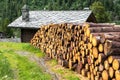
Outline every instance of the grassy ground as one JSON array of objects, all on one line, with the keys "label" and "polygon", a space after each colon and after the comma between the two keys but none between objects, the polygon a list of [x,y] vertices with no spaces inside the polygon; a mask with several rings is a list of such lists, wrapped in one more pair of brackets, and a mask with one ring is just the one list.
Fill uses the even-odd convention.
[{"label": "grassy ground", "polygon": [[80,77],[78,76],[79,75],[74,72],[68,69],[64,68],[60,65],[57,65],[57,61],[53,59],[49,61],[47,61],[47,64],[51,67],[52,71],[56,72],[57,73],[65,80],[80,80]]},{"label": "grassy ground", "polygon": [[[37,56],[38,57],[43,57],[44,55],[40,50],[35,48],[29,44],[27,43],[21,43],[5,42],[0,42],[0,80],[14,80],[12,79],[19,80],[51,80],[51,76],[48,74],[43,72],[39,66],[34,62],[29,61],[29,59],[25,56],[21,56],[18,54],[16,54],[16,51],[21,51],[26,52],[26,51],[31,53]],[[59,76],[60,74],[60,80],[89,80],[85,78],[84,78],[78,74],[68,69],[61,67],[63,66],[57,65],[57,61],[53,59],[52,60],[46,61],[46,63],[50,69],[52,71],[58,74]]]},{"label": "grassy ground", "polygon": [[12,79],[21,80],[51,80],[51,79],[50,75],[43,72],[39,66],[35,63],[28,60],[29,59],[23,56],[21,56],[15,53],[15,51],[27,51],[31,52],[40,57],[45,56],[42,54],[37,54],[40,53],[40,50],[36,49],[31,46],[29,45],[31,44],[21,43],[0,42],[0,80],[14,80]]}]

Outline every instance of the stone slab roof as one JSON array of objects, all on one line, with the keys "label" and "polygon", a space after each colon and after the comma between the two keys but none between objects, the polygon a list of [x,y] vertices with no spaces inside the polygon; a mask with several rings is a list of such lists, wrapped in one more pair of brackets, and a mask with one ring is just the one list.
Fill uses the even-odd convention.
[{"label": "stone slab roof", "polygon": [[9,23],[8,27],[25,28],[40,28],[41,25],[46,25],[52,23],[56,24],[59,23],[75,23],[73,22],[77,23],[81,23],[86,22],[88,18],[92,12],[91,10],[87,11],[31,11],[29,12],[30,16],[30,18],[28,22],[22,21],[22,16],[21,16],[14,21],[10,24]]}]

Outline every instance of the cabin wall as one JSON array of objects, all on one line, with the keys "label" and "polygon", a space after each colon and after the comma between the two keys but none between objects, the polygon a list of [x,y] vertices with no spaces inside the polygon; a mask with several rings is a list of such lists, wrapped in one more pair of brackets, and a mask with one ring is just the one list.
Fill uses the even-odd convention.
[{"label": "cabin wall", "polygon": [[33,37],[35,33],[36,33],[38,29],[21,29],[21,42],[29,43],[30,41]]}]

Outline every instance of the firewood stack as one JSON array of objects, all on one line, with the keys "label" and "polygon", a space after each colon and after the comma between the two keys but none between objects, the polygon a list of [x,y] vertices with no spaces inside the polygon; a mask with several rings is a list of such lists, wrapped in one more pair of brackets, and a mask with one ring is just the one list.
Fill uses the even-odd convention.
[{"label": "firewood stack", "polygon": [[82,74],[82,75],[87,77],[91,80],[120,80],[120,37],[120,27],[117,27],[113,24],[103,24],[99,23],[97,24],[93,23],[75,24],[65,23],[63,24],[52,24],[44,26],[41,26],[40,28],[34,36],[32,40],[31,39],[31,44],[36,47],[40,49],[50,58],[55,58],[58,62],[58,63],[64,67],[68,68],[77,72],[78,73]]}]

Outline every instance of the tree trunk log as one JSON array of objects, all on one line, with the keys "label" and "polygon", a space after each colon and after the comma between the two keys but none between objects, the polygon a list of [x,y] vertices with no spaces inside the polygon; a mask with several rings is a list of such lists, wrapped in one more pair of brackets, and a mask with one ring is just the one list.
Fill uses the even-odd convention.
[{"label": "tree trunk log", "polygon": [[120,59],[114,59],[112,63],[112,66],[114,70],[118,70],[120,66]]},{"label": "tree trunk log", "polygon": [[109,80],[109,76],[107,70],[104,70],[102,73],[102,79],[105,80]]},{"label": "tree trunk log", "polygon": [[109,70],[109,74],[110,78],[113,78],[114,76],[114,71],[112,67],[110,67]]},{"label": "tree trunk log", "polygon": [[107,60],[104,61],[104,66],[107,71],[109,68],[109,64]]},{"label": "tree trunk log", "polygon": [[120,80],[120,71],[116,70],[118,71],[115,71],[115,78],[116,80]]},{"label": "tree trunk log", "polygon": [[98,51],[97,47],[93,47],[93,50],[92,48],[94,58],[98,58]]}]

